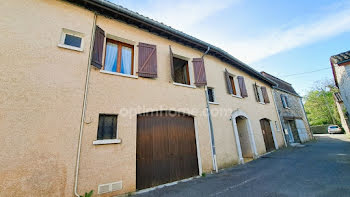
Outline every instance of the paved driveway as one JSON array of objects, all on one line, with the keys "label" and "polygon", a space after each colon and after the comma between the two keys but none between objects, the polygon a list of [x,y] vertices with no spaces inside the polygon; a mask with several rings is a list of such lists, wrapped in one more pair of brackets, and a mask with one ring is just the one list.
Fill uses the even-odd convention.
[{"label": "paved driveway", "polygon": [[350,139],[343,135],[319,135],[316,142],[307,143],[305,147],[301,148],[286,148],[282,150],[276,151],[244,165],[240,165],[232,168],[220,171],[218,174],[208,175],[206,177],[198,178],[185,182],[181,182],[175,185],[165,187],[137,195],[141,197],[152,196],[231,196],[237,197],[242,196],[273,197],[277,196],[288,197],[306,196],[307,197],[325,197],[350,196]]}]

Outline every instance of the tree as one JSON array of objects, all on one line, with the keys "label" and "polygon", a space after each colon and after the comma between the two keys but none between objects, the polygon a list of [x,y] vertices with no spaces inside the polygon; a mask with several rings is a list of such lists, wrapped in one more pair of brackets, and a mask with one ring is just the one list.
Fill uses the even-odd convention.
[{"label": "tree", "polygon": [[316,82],[314,88],[308,92],[305,98],[305,110],[311,125],[336,124],[340,125],[340,120],[335,103],[333,96],[333,94],[336,90],[333,81],[327,80],[323,80],[325,81],[320,81]]}]

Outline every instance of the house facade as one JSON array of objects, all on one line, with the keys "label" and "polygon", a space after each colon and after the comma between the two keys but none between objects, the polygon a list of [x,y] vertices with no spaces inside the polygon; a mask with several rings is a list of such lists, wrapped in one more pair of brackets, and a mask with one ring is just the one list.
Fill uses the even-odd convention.
[{"label": "house facade", "polygon": [[337,107],[341,120],[342,126],[346,132],[347,133],[349,133],[349,126],[350,113],[349,115],[350,107],[350,51],[346,51],[348,52],[341,53],[330,57],[330,61],[336,86],[339,90],[340,95],[339,93],[338,98],[340,99],[335,98],[336,100]]},{"label": "house facade", "polygon": [[294,89],[291,84],[263,71],[262,73],[264,76],[276,82],[277,86],[275,86],[273,91],[274,93],[274,99],[279,115],[281,123],[282,123],[286,141],[290,144],[297,143],[303,143],[313,138],[309,125],[302,101],[302,97],[300,97]]},{"label": "house facade", "polygon": [[216,47],[114,4],[102,0],[60,1],[29,0],[29,1],[5,1],[0,8],[2,15],[1,44],[8,47],[0,49],[3,68],[0,75],[0,126],[2,145],[0,164],[0,196],[74,196],[92,190],[96,196],[114,196],[200,175],[237,164],[242,164],[267,152],[280,148],[285,145],[282,128],[275,105],[273,91],[274,82],[222,50]]}]

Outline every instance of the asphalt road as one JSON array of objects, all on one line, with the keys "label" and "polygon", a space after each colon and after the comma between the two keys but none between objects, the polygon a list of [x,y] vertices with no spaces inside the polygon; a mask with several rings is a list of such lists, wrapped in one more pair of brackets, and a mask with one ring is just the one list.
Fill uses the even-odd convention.
[{"label": "asphalt road", "polygon": [[196,196],[208,196],[263,197],[299,197],[297,196],[316,197],[350,197],[350,139],[344,135],[321,135],[316,137],[317,141],[307,143],[305,147],[299,148],[287,148],[279,150],[243,165],[239,165],[232,168],[220,171],[218,174],[214,174],[169,186],[136,195],[140,197],[157,196],[187,196],[191,197]]}]

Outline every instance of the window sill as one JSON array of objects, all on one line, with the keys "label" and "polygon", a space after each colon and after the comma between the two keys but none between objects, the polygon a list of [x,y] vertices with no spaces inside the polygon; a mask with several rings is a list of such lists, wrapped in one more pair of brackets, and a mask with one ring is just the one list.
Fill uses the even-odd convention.
[{"label": "window sill", "polygon": [[196,86],[184,84],[173,82],[173,84],[177,86],[181,86],[190,88],[194,88],[195,90]]},{"label": "window sill", "polygon": [[81,48],[71,46],[62,44],[58,44],[58,47],[68,49],[77,51],[82,52],[83,52],[83,49]]},{"label": "window sill", "polygon": [[215,102],[210,102],[210,101],[207,103],[215,105],[219,105],[219,103]]},{"label": "window sill", "polygon": [[119,76],[131,78],[138,79],[138,76],[125,74],[114,72],[107,71],[103,70],[100,70],[101,73],[114,75]]},{"label": "window sill", "polygon": [[237,95],[231,94],[232,96],[238,98],[243,99],[243,97]]},{"label": "window sill", "polygon": [[93,141],[94,146],[95,145],[99,145],[112,144],[119,144],[121,143],[121,139],[108,139],[104,140],[97,140]]}]

